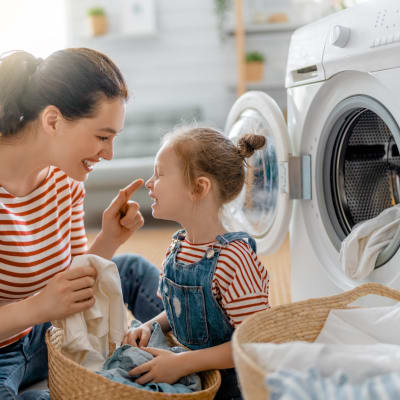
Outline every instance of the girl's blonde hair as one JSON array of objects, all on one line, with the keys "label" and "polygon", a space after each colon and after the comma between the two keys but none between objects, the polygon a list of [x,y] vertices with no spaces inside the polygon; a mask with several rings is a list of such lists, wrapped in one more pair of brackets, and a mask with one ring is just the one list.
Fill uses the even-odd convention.
[{"label": "girl's blonde hair", "polygon": [[187,185],[191,188],[195,189],[195,181],[198,176],[206,176],[216,183],[217,188],[217,192],[221,205],[229,202],[239,195],[245,181],[245,174],[244,167],[245,159],[252,156],[255,150],[262,148],[266,143],[266,137],[262,135],[252,134],[245,134],[238,141],[236,147],[231,140],[215,129],[203,127],[181,127],[163,136],[163,143],[171,144],[180,159],[182,163],[184,179]]}]

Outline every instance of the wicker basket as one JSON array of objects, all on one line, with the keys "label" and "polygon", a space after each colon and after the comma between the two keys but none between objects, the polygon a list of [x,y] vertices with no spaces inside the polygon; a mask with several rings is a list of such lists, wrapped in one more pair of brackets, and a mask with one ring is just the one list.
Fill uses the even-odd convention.
[{"label": "wicker basket", "polygon": [[67,358],[61,353],[60,348],[63,342],[64,333],[62,329],[56,329],[54,328],[47,331],[46,336],[46,341],[48,350],[49,368],[49,384],[51,399],[54,400],[122,400],[129,399],[158,400],[162,399],[175,400],[209,400],[213,399],[220,385],[221,381],[220,373],[216,370],[200,373],[203,390],[187,394],[171,394],[148,391],[115,382],[101,376],[79,365],[73,361]]},{"label": "wicker basket", "polygon": [[254,314],[245,320],[235,331],[233,337],[233,350],[235,365],[243,395],[246,400],[264,400],[269,398],[265,380],[267,375],[265,371],[254,362],[244,350],[242,344],[253,342],[268,342],[281,343],[293,341],[305,341],[312,342],[316,339],[322,328],[331,309],[349,309],[348,305],[364,295],[373,294],[384,296],[400,301],[400,292],[376,283],[366,283],[356,288],[338,295],[308,300],[277,306],[272,309]]}]

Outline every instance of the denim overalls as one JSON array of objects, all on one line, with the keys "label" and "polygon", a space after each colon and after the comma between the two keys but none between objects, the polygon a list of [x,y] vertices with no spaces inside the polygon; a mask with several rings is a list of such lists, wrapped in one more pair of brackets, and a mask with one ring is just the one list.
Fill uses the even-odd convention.
[{"label": "denim overalls", "polygon": [[[256,245],[254,239],[244,232],[235,232],[218,235],[216,239],[218,243],[211,246],[206,250],[201,260],[195,263],[186,264],[176,260],[181,247],[181,242],[185,237],[185,230],[180,230],[173,236],[174,240],[171,251],[164,263],[164,274],[161,280],[160,289],[164,305],[172,331],[179,342],[193,350],[211,347],[230,341],[234,330],[228,318],[212,292],[212,281],[221,249],[233,241],[246,239],[255,253]],[[215,399],[241,399],[234,368],[221,371],[222,383]]]}]

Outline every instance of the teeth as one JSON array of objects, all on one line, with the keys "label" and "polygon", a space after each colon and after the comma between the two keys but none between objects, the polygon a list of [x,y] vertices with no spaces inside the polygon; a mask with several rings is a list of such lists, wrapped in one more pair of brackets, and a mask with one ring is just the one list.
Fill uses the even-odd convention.
[{"label": "teeth", "polygon": [[96,163],[97,162],[93,162],[88,160],[83,160],[83,162],[86,166],[91,167],[93,167]]}]

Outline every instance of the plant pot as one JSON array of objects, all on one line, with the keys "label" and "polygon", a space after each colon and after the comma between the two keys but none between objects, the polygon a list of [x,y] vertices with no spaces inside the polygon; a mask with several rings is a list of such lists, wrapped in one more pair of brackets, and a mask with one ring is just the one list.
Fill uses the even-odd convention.
[{"label": "plant pot", "polygon": [[254,61],[252,62],[247,62],[246,65],[246,80],[249,82],[257,82],[262,80],[263,78],[264,66],[264,62],[260,61]]},{"label": "plant pot", "polygon": [[90,17],[89,15],[90,28],[92,36],[98,36],[103,35],[108,32],[107,31],[107,19],[105,15],[91,15]]}]

